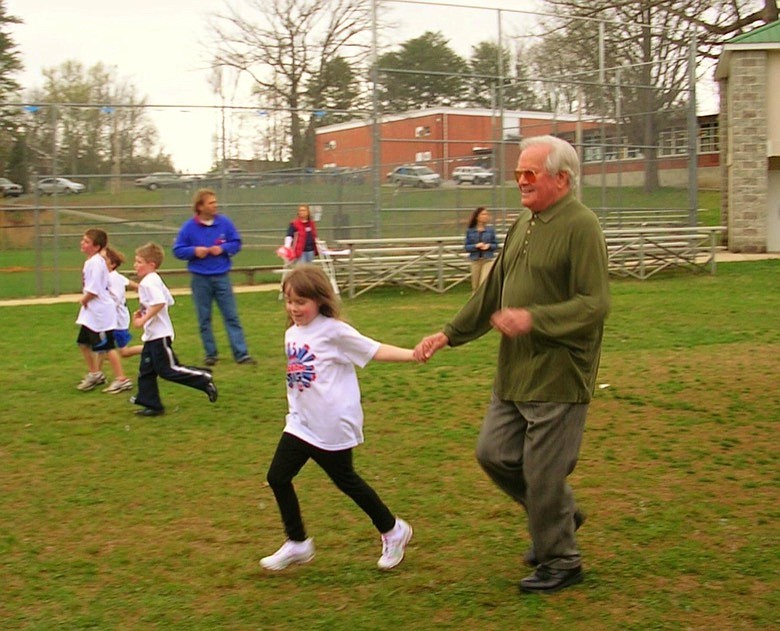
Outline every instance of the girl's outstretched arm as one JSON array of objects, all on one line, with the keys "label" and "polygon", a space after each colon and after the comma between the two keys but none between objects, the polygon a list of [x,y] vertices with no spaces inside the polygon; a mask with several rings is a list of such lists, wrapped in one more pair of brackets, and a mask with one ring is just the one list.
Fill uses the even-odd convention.
[{"label": "girl's outstretched arm", "polygon": [[373,358],[375,361],[398,362],[408,362],[415,361],[413,349],[407,349],[385,344],[380,344],[380,346]]}]

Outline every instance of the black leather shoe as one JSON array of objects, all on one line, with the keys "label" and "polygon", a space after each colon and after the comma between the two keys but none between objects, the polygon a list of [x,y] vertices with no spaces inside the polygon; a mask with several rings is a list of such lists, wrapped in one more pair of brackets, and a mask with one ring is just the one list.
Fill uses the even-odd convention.
[{"label": "black leather shoe", "polygon": [[135,411],[135,415],[149,417],[159,416],[164,414],[164,410],[158,410],[144,407],[144,408]]},{"label": "black leather shoe", "polygon": [[[525,565],[531,567],[535,567],[538,565],[538,561],[533,544],[532,544],[526,552],[523,560]],[[579,529],[586,520],[586,516],[583,512],[576,510],[573,516],[575,528],[575,532]]]},{"label": "black leather shoe", "polygon": [[581,566],[569,569],[554,569],[541,566],[536,569],[535,573],[521,580],[519,587],[521,592],[528,593],[553,593],[575,584],[582,582],[583,578],[583,572]]},{"label": "black leather shoe", "polygon": [[210,402],[215,403],[218,397],[218,392],[215,383],[211,380],[207,385],[205,391],[208,397]]}]

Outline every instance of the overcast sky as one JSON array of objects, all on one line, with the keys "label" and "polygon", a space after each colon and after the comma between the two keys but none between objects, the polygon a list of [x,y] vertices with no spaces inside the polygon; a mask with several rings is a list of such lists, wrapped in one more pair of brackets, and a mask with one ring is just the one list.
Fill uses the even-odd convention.
[{"label": "overcast sky", "polygon": [[[22,19],[24,23],[10,29],[26,68],[20,79],[25,88],[42,86],[42,68],[58,66],[66,60],[78,60],[88,68],[99,62],[116,68],[116,76],[129,80],[150,105],[183,105],[179,108],[152,110],[152,117],[160,133],[164,151],[172,155],[177,169],[187,172],[204,172],[213,165],[215,137],[218,133],[218,118],[215,113],[183,107],[189,105],[219,105],[208,83],[208,15],[225,11],[225,0],[5,0],[7,13]],[[457,29],[451,44],[457,49],[483,34],[485,40],[495,32],[495,12],[483,11],[486,28],[480,32],[472,17],[452,20],[443,19],[442,10],[428,5],[417,6],[405,4],[398,20],[398,42],[419,35],[421,30]],[[516,9],[532,5],[533,0],[469,0],[466,5]],[[240,96],[235,105],[255,106],[248,98]],[[417,31],[405,36],[405,24],[412,24]],[[241,6],[241,0],[232,0],[236,6]]]},{"label": "overcast sky", "polygon": [[[8,14],[21,18],[24,23],[12,28],[12,37],[18,46],[25,69],[20,81],[26,88],[42,86],[42,68],[57,66],[67,60],[78,60],[88,67],[100,62],[108,66],[115,66],[117,76],[128,79],[150,104],[213,104],[215,100],[207,81],[205,53],[202,43],[207,41],[206,15],[223,7],[223,0],[135,0],[128,2],[113,0],[5,0]],[[177,169],[200,171],[207,170],[211,164],[212,154],[211,144],[212,128],[193,135],[192,126],[160,128],[165,152],[172,153]],[[172,123],[155,119],[158,128]],[[171,118],[170,113],[161,113],[163,118]]]},{"label": "overcast sky", "polygon": [[[25,88],[41,87],[43,68],[58,66],[66,60],[79,60],[87,68],[99,62],[116,68],[116,75],[132,83],[149,104],[182,106],[175,108],[159,108],[151,112],[165,152],[172,154],[176,169],[187,172],[204,172],[213,165],[215,135],[219,132],[216,113],[189,108],[185,106],[220,104],[209,85],[208,16],[225,11],[226,0],[5,0],[7,13],[22,19],[24,23],[9,28],[26,67],[19,80]],[[460,9],[447,11],[428,5],[396,4],[393,20],[397,27],[391,38],[399,42],[419,35],[425,30],[441,30],[459,54],[467,56],[472,44],[496,37],[496,12]],[[539,5],[532,0],[464,0],[461,4],[514,10],[529,9]],[[528,23],[529,15],[511,14],[518,24]],[[247,97],[239,97],[235,105],[255,106]],[[242,0],[230,0],[238,7]]]}]

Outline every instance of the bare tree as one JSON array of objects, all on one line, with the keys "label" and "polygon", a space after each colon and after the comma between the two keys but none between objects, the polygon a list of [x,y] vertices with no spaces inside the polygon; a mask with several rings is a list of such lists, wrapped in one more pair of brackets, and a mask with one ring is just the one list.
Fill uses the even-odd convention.
[{"label": "bare tree", "polygon": [[[555,105],[568,104],[590,113],[598,113],[611,117],[631,144],[641,148],[645,156],[645,189],[652,190],[659,185],[656,155],[659,138],[659,120],[662,116],[667,121],[679,116],[692,97],[689,78],[690,46],[696,40],[698,59],[703,60],[715,58],[724,39],[756,26],[777,13],[776,0],[636,0],[618,3],[613,0],[548,0],[559,19],[552,24],[536,55],[536,69],[553,89],[549,93],[563,98]],[[696,70],[699,78],[711,70],[711,64],[698,64]],[[598,38],[603,35],[603,56],[600,60]]]},{"label": "bare tree", "polygon": [[[78,61],[68,60],[58,66],[43,69],[44,86],[30,91],[29,100],[34,103],[49,104],[42,110],[28,116],[26,124],[26,142],[33,159],[32,166],[40,173],[50,173],[53,167],[51,152],[56,137],[56,167],[72,174],[118,174],[119,164],[124,172],[140,172],[152,168],[168,170],[172,168],[170,157],[161,153],[157,145],[157,130],[150,121],[145,109],[145,98],[139,97],[135,87],[126,80],[117,77],[115,70],[98,63],[88,68]],[[55,108],[55,116],[50,116],[51,108]]]},{"label": "bare tree", "polygon": [[695,33],[697,37],[697,53],[700,59],[717,59],[724,41],[748,31],[778,19],[778,0],[638,0],[618,3],[613,0],[549,0],[549,4],[560,9],[560,13],[579,18],[628,20],[640,15],[654,15],[655,26],[665,30],[668,38],[687,46],[688,42],[679,40],[673,33]]},{"label": "bare tree", "polygon": [[717,59],[724,41],[760,26],[778,20],[778,0],[702,0],[680,1],[668,0],[657,4],[661,11],[685,22],[698,33],[698,54],[704,58]]},{"label": "bare tree", "polygon": [[[232,67],[251,77],[255,93],[263,105],[281,101],[289,112],[289,129],[292,163],[296,166],[314,165],[313,131],[319,117],[314,114],[332,102],[333,88],[344,88],[344,77],[357,81],[358,72],[370,52],[371,3],[364,0],[245,0],[246,13],[228,2],[225,13],[213,16],[212,25],[218,42],[213,64]],[[350,104],[341,101],[339,107],[348,108]]]}]

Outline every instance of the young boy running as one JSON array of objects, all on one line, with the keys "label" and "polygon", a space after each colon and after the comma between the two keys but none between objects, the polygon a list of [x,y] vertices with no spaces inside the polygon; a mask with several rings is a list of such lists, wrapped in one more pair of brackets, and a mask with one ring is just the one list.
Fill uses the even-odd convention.
[{"label": "young boy running", "polygon": [[115,383],[126,380],[118,353],[115,349],[113,331],[116,327],[116,307],[109,290],[109,272],[106,262],[101,253],[107,245],[108,239],[106,232],[99,229],[89,229],[84,234],[80,243],[81,250],[87,258],[82,269],[82,294],[79,313],[76,322],[80,327],[77,341],[88,368],[87,374],[77,386],[79,391],[89,391],[106,382],[105,376],[100,369],[101,355],[105,354],[108,358],[115,376]]},{"label": "young boy running", "polygon": [[159,393],[157,377],[201,390],[206,393],[212,403],[217,400],[217,390],[210,372],[203,369],[180,365],[172,347],[175,332],[167,309],[175,302],[157,271],[164,259],[163,247],[155,243],[149,243],[138,248],[135,253],[134,268],[140,281],[138,287],[140,307],[133,315],[133,326],[143,329],[142,340],[144,344],[141,354],[138,379],[138,392],[130,401],[142,407],[136,414],[142,416],[158,416],[165,412]]}]

